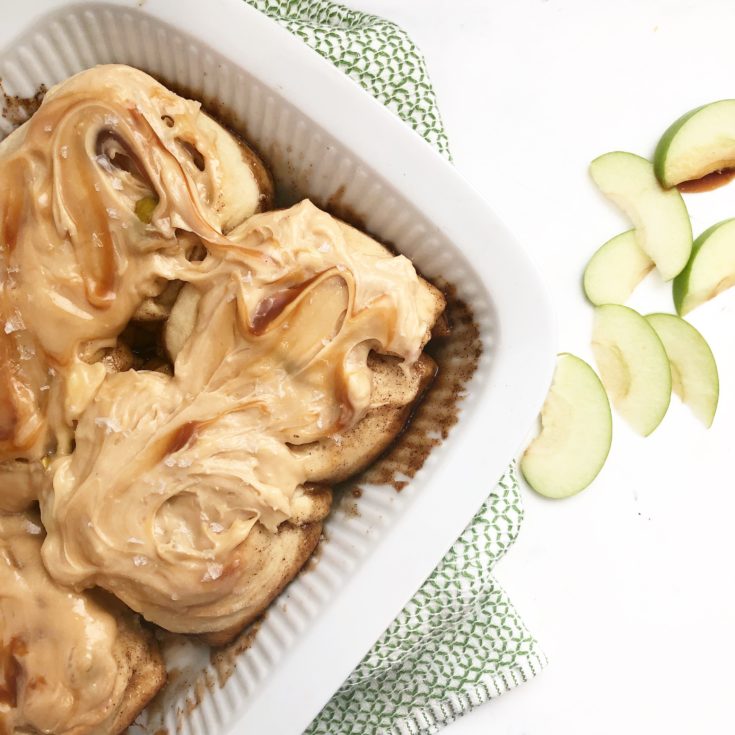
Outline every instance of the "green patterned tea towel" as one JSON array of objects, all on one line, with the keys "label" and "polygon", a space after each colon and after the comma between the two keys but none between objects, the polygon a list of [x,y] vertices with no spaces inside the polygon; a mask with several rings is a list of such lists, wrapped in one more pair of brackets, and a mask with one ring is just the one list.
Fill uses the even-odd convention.
[{"label": "green patterned tea towel", "polygon": [[[509,690],[537,673],[545,665],[545,657],[490,572],[517,537],[522,517],[518,483],[512,466],[495,488],[456,543],[404,609],[309,727],[307,735],[415,735],[435,732],[470,709]],[[439,151],[449,156],[448,144],[423,58],[404,31],[382,18],[351,10],[328,0],[245,0],[302,38],[306,43],[338,67],[409,124]]]}]

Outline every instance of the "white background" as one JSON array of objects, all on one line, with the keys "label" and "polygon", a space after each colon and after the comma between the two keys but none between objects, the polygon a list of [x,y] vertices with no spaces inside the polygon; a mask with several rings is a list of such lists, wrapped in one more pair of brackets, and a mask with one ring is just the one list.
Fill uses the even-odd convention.
[{"label": "white background", "polygon": [[[580,496],[561,502],[544,501],[525,488],[526,519],[517,543],[498,569],[498,576],[550,658],[549,668],[533,681],[470,714],[446,731],[452,734],[559,735],[735,733],[735,574],[735,489],[730,461],[735,453],[735,290],[696,310],[690,318],[710,342],[718,362],[721,379],[720,409],[709,432],[674,399],[664,423],[647,440],[636,436],[616,417],[611,458],[594,484]],[[543,272],[557,312],[560,349],[588,358],[592,312],[579,289],[582,270],[593,250],[630,225],[598,195],[587,176],[587,163],[598,154],[619,148],[649,156],[660,134],[680,114],[701,103],[735,96],[735,4],[729,2],[668,0],[348,0],[351,6],[386,16],[407,29],[426,56],[452,146],[456,166],[509,225]],[[695,234],[718,220],[735,215],[735,183],[717,192],[687,196]],[[670,289],[652,275],[629,302],[644,312],[673,309]]]}]

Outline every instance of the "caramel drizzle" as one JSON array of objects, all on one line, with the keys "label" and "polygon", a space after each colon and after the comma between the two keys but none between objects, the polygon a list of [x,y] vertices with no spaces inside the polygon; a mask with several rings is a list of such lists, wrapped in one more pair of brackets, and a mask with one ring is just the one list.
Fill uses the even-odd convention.
[{"label": "caramel drizzle", "polygon": [[12,638],[7,645],[0,650],[0,667],[3,673],[3,680],[0,684],[0,704],[5,704],[13,708],[17,707],[19,686],[18,681],[22,674],[22,669],[19,658],[28,654],[28,648],[24,640],[16,636]]},{"label": "caramel drizzle", "polygon": [[26,163],[21,159],[16,159],[3,168],[0,178],[0,186],[5,195],[4,202],[0,200],[3,205],[2,230],[0,245],[7,254],[12,252],[15,248],[18,240],[18,236],[26,216]]}]

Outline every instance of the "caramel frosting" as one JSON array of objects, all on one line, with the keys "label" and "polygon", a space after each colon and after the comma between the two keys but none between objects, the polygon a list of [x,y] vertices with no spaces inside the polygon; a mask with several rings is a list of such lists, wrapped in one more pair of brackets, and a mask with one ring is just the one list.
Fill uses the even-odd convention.
[{"label": "caramel frosting", "polygon": [[114,617],[84,593],[79,594],[62,587],[51,579],[43,566],[40,553],[43,531],[38,515],[28,514],[0,515],[0,733],[32,732],[77,735],[106,731],[101,726],[110,716],[121,700],[127,686],[127,679],[119,674],[113,650],[119,629]]},{"label": "caramel frosting", "polygon": [[288,445],[310,443],[356,424],[371,404],[371,374],[365,362],[371,348],[416,359],[426,337],[430,302],[423,303],[412,265],[404,258],[376,258],[351,249],[338,223],[306,201],[289,210],[254,216],[234,234],[241,246],[265,256],[245,271],[237,252],[203,261],[185,288],[197,291],[195,322],[174,364],[174,377],[134,370],[107,377],[78,423],[75,451],[53,464],[53,491],[43,500],[44,521],[50,533],[43,555],[54,576],[71,585],[103,585],[149,619],[173,631],[200,632],[232,623],[248,600],[248,587],[241,584],[249,550],[243,543],[256,521],[275,534],[284,520],[313,521],[304,462]]},{"label": "caramel frosting", "polygon": [[[32,480],[47,532],[42,557],[53,579],[78,589],[101,585],[153,622],[176,632],[218,631],[236,622],[251,593],[252,548],[246,542],[257,523],[277,542],[279,526],[320,520],[325,510],[309,488],[303,457],[290,449],[350,429],[371,406],[372,376],[366,361],[371,350],[400,357],[408,368],[420,355],[435,316],[436,299],[423,287],[409,259],[365,246],[363,239],[306,200],[287,210],[256,214],[259,192],[252,173],[230,144],[232,139],[192,102],[181,99],[144,74],[123,66],[106,66],[81,73],[50,91],[36,115],[0,148],[0,264],[0,311],[6,327],[0,333],[0,453],[9,474]],[[110,373],[101,359],[145,300],[157,296],[172,282],[184,284],[167,324],[167,342],[175,358],[172,375],[145,370]],[[0,502],[14,510],[32,498],[20,482]],[[37,472],[34,465],[43,457],[48,471]]]},{"label": "caramel frosting", "polygon": [[[221,234],[224,225],[232,226],[257,210],[259,194],[255,178],[245,160],[220,159],[221,140],[232,138],[202,113],[197,103],[180,98],[144,74],[127,66],[107,66],[80,73],[48,92],[39,111],[0,145],[0,388],[0,458],[36,461],[52,450],[70,451],[73,425],[105,378],[102,364],[89,364],[100,351],[111,346],[143,300],[156,294],[188,264],[187,254],[201,237],[222,248],[232,247]],[[229,205],[224,194],[237,195],[236,205]],[[141,219],[140,203],[153,205]]]}]

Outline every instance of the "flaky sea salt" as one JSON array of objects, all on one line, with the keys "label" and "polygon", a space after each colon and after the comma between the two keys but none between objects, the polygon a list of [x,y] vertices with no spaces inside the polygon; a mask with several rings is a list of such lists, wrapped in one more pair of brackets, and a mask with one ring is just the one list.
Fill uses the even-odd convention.
[{"label": "flaky sea salt", "polygon": [[142,545],[144,544],[143,540],[133,536],[132,536],[127,539],[129,544]]},{"label": "flaky sea salt", "polygon": [[94,421],[95,425],[104,428],[106,434],[118,433],[122,431],[122,426],[116,418],[112,417],[97,417]]},{"label": "flaky sea salt", "polygon": [[221,577],[223,570],[223,565],[218,563],[211,563],[207,565],[207,572],[203,576],[201,582],[213,581]]},{"label": "flaky sea salt", "polygon": [[177,457],[169,456],[164,460],[164,464],[168,467],[172,467],[187,468],[192,465],[192,460],[185,457]]},{"label": "flaky sea salt", "polygon": [[19,312],[15,312],[15,313],[11,315],[5,323],[4,328],[4,332],[8,334],[25,329],[25,325],[22,317]]},{"label": "flaky sea salt", "polygon": [[213,533],[218,534],[223,532],[225,527],[221,524],[217,522],[212,522],[209,524],[209,528]]},{"label": "flaky sea salt", "polygon": [[62,145],[60,149],[60,151],[62,158],[67,159],[69,154],[68,146],[64,145]]},{"label": "flaky sea salt", "polygon": [[331,245],[327,242],[325,241],[320,244],[318,248],[318,251],[324,253],[329,252],[331,249]]},{"label": "flaky sea salt", "polygon": [[42,532],[42,527],[35,523],[29,520],[27,520],[25,524],[25,528],[26,532],[32,535],[40,535]]},{"label": "flaky sea salt", "polygon": [[100,154],[95,157],[96,163],[104,170],[110,173],[114,170],[113,169],[110,159],[106,155]]},{"label": "flaky sea salt", "polygon": [[35,347],[31,344],[19,344],[18,347],[19,356],[22,361],[27,361],[32,359],[36,354]]},{"label": "flaky sea salt", "polygon": [[133,558],[133,562],[136,567],[140,567],[148,564],[148,557],[141,555],[134,555]]}]

